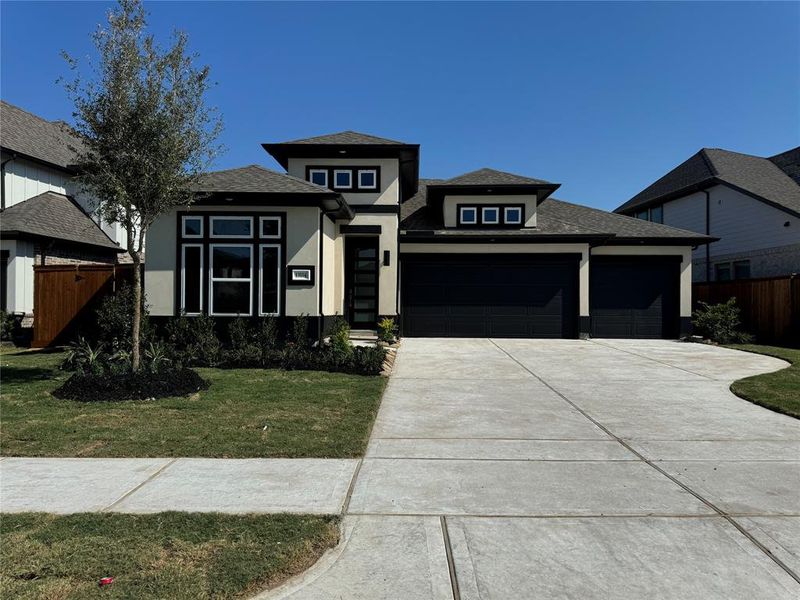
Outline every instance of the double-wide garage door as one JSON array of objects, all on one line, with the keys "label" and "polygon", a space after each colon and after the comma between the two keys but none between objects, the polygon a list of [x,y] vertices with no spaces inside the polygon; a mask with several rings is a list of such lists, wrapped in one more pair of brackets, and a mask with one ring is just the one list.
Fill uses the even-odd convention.
[{"label": "double-wide garage door", "polygon": [[557,338],[577,336],[579,255],[491,254],[404,254],[402,258],[401,285],[402,322],[404,335],[411,337],[544,337]]}]

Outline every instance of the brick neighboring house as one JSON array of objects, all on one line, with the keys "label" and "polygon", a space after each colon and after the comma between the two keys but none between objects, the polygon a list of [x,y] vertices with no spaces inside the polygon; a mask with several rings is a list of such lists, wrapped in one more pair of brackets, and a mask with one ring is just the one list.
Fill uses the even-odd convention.
[{"label": "brick neighboring house", "polygon": [[0,107],[1,192],[0,221],[0,302],[3,311],[25,315],[23,326],[31,326],[34,306],[34,265],[81,264],[111,264],[125,261],[124,232],[118,225],[105,223],[91,213],[93,202],[75,186],[74,157],[80,141],[65,123],[48,121],[1,100]]},{"label": "brick neighboring house", "polygon": [[781,276],[800,272],[800,146],[771,157],[761,157],[720,149],[704,148],[616,209],[617,213],[714,236],[720,240],[695,249],[693,253],[693,280],[699,282]]}]

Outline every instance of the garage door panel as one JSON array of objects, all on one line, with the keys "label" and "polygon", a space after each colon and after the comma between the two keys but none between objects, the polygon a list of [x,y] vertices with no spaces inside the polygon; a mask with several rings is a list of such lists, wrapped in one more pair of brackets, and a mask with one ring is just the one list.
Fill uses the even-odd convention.
[{"label": "garage door panel", "polygon": [[509,255],[405,255],[402,259],[401,290],[403,333],[408,336],[497,337],[575,337],[577,333],[577,256]]}]

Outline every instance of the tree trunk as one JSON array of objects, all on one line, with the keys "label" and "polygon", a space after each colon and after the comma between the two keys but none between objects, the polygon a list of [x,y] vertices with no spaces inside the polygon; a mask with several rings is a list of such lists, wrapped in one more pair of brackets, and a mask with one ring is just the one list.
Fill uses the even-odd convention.
[{"label": "tree trunk", "polygon": [[141,322],[142,300],[141,263],[141,257],[139,251],[130,252],[133,262],[133,281],[134,301],[132,331],[132,352],[131,365],[134,372],[139,370],[140,366],[140,336]]}]

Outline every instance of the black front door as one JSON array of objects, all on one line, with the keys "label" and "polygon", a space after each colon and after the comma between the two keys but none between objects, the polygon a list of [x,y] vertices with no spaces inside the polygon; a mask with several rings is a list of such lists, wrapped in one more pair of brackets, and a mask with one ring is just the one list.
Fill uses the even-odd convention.
[{"label": "black front door", "polygon": [[346,282],[345,297],[347,305],[349,323],[354,329],[367,328],[374,328],[377,320],[378,302],[378,282],[379,274],[378,251],[378,237],[373,237],[345,237]]}]

